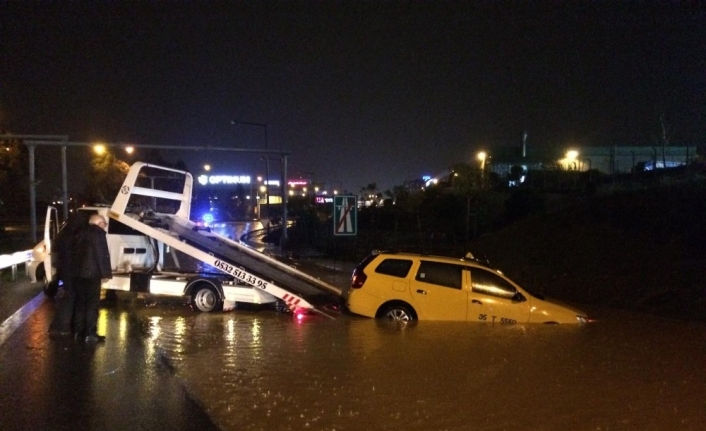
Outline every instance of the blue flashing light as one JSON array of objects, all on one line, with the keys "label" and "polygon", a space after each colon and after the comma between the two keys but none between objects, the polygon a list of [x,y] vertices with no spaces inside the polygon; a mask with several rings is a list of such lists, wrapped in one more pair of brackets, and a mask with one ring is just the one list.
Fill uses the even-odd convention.
[{"label": "blue flashing light", "polygon": [[213,222],[214,220],[214,218],[212,214],[210,213],[206,213],[202,216],[202,220],[206,223],[209,224]]}]

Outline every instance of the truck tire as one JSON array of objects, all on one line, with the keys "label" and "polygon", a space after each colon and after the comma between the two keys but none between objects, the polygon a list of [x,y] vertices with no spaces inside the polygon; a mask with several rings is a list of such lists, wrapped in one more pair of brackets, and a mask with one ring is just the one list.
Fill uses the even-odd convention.
[{"label": "truck tire", "polygon": [[36,281],[42,283],[42,289],[45,295],[50,298],[54,297],[58,291],[58,285],[57,281],[49,282],[46,275],[43,264],[40,264],[36,270]]},{"label": "truck tire", "polygon": [[199,284],[192,289],[192,307],[196,310],[203,312],[210,312],[221,311],[223,306],[223,301],[214,286],[206,284]]},{"label": "truck tire", "polygon": [[59,288],[59,284],[57,280],[52,281],[48,282],[45,277],[43,281],[43,291],[46,297],[53,298],[57,293]]}]

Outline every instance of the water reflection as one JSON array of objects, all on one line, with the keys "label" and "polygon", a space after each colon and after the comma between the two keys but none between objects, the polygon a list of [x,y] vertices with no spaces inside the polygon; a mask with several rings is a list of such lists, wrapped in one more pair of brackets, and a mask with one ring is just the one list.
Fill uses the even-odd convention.
[{"label": "water reflection", "polygon": [[[241,237],[246,233],[260,230],[264,228],[264,226],[258,219],[253,221],[243,222],[234,222],[214,223],[212,227],[212,231],[220,235],[235,241],[239,242]],[[258,251],[262,251],[273,246],[266,244],[252,244]]]},{"label": "water reflection", "polygon": [[163,355],[175,365],[178,373],[222,429],[243,430],[302,429],[330,430],[529,429],[543,430],[587,429],[667,429],[678,424],[680,429],[699,429],[706,418],[703,399],[706,377],[701,368],[706,359],[704,326],[622,314],[612,315],[600,323],[587,326],[501,325],[455,322],[389,323],[343,315],[334,321],[313,315],[297,324],[291,315],[243,311],[216,314],[166,313],[157,321],[148,314],[157,310],[144,310],[146,320],[160,328],[151,335]]}]

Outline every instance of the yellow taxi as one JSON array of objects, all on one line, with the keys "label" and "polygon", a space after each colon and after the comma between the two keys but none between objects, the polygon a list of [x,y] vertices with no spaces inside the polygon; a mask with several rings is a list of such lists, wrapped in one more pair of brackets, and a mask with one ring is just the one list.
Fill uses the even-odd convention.
[{"label": "yellow taxi", "polygon": [[370,317],[397,320],[444,320],[490,322],[509,324],[519,323],[584,324],[589,320],[584,312],[529,293],[500,272],[474,258],[470,253],[466,257],[459,259],[446,257],[394,252],[374,252],[363,260],[353,272],[350,288],[344,293],[347,310],[355,314]]}]

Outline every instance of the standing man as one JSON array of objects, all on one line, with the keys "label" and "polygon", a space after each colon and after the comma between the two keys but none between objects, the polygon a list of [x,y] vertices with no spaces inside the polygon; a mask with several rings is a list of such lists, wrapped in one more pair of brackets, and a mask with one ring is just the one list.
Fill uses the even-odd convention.
[{"label": "standing man", "polygon": [[75,292],[74,280],[77,275],[78,265],[82,258],[79,252],[78,238],[82,230],[88,226],[88,215],[83,211],[78,211],[76,215],[69,218],[64,226],[57,234],[54,240],[52,263],[57,269],[57,279],[61,281],[63,289],[63,296],[57,298],[57,302],[55,314],[50,326],[49,333],[55,335],[70,335],[73,331],[72,323],[74,318]]},{"label": "standing man", "polygon": [[98,311],[100,299],[101,284],[112,277],[110,258],[105,229],[107,225],[105,218],[97,213],[89,218],[89,226],[82,231],[79,237],[79,248],[81,257],[78,262],[78,272],[76,280],[76,303],[74,329],[77,339],[84,337],[85,342],[105,342],[105,336],[97,334]]}]

